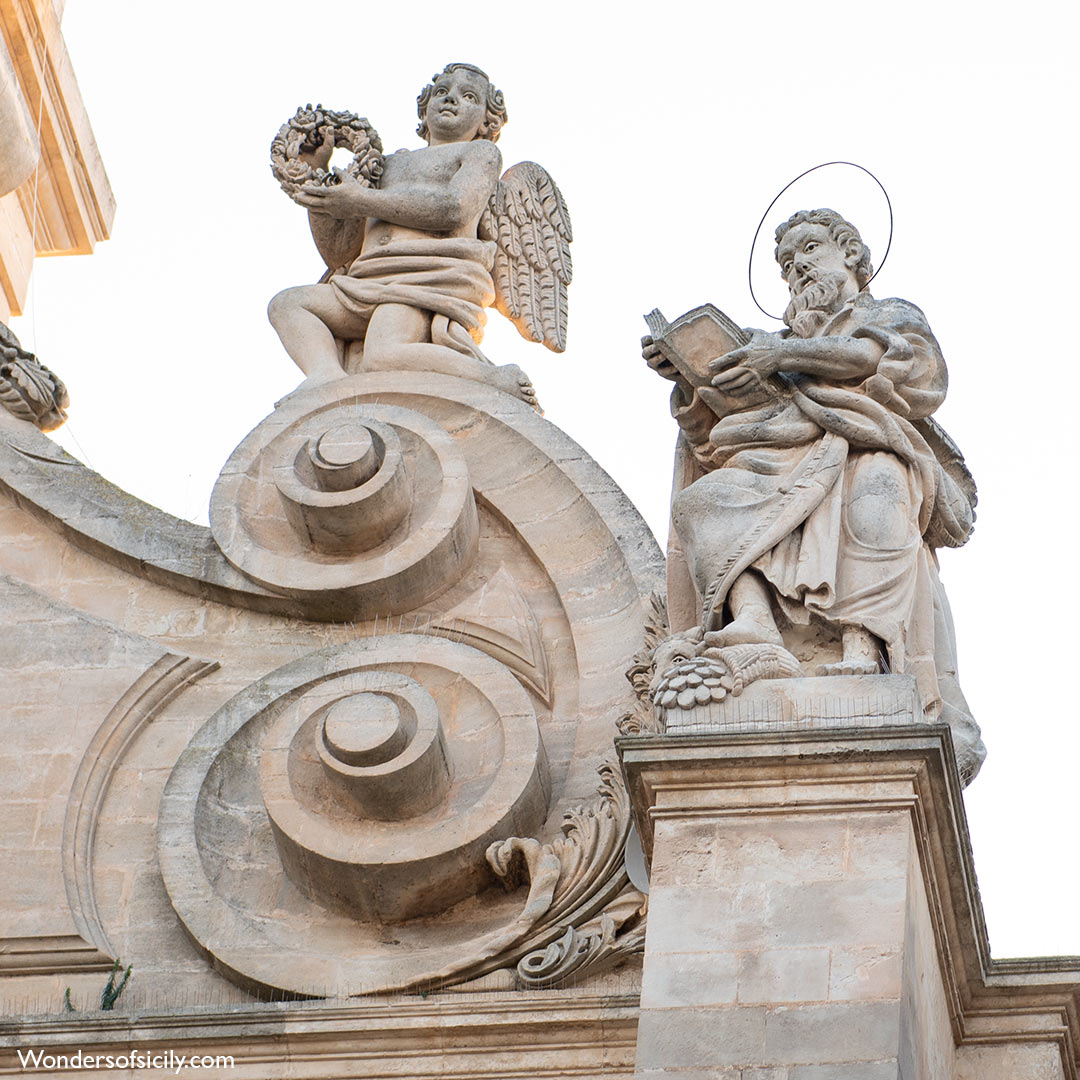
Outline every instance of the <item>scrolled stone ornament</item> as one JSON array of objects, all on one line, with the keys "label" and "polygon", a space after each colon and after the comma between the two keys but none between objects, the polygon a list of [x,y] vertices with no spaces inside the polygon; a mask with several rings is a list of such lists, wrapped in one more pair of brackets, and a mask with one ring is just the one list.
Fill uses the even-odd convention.
[{"label": "scrolled stone ornament", "polygon": [[584,975],[591,975],[618,965],[631,955],[644,951],[648,899],[631,886],[608,905],[599,916],[581,927],[569,926],[563,935],[546,946],[526,954],[516,965],[517,983],[524,989],[543,989],[561,987]]},{"label": "scrolled stone ornament", "polygon": [[18,418],[32,423],[45,432],[55,430],[67,420],[66,408],[69,403],[68,391],[62,380],[31,353],[23,348],[13,333],[0,323],[0,404]]},{"label": "scrolled stone ornament", "polygon": [[468,468],[457,444],[439,424],[414,410],[330,396],[318,402],[308,397],[287,400],[238,447],[220,476],[211,503],[211,528],[222,553],[237,569],[269,590],[296,598],[308,616],[333,619],[404,612],[428,600],[458,581],[471,563],[477,550],[478,520]]},{"label": "scrolled stone ornament", "polygon": [[326,109],[320,104],[313,107],[309,104],[297,109],[296,114],[282,125],[271,144],[271,168],[282,189],[293,198],[307,182],[330,186],[339,182],[333,172],[315,162],[318,151],[326,146],[327,139],[332,138],[333,148],[344,148],[353,152],[353,158],[345,170],[365,187],[376,186],[383,169],[382,144],[378,134],[368,120],[351,112]]},{"label": "scrolled stone ornament", "polygon": [[[444,910],[495,883],[487,853],[518,830],[539,831],[551,801],[551,778],[538,717],[530,698],[506,666],[468,646],[431,635],[393,634],[331,646],[279,668],[235,696],[207,722],[176,763],[163,799],[159,830],[161,869],[174,908],[195,941],[244,984],[312,995],[329,985],[385,990],[461,978],[535,930],[535,916],[500,926],[497,899],[486,904],[493,926],[464,948],[449,941],[439,948],[407,921]],[[583,809],[565,829],[569,837],[550,849],[568,862],[567,881],[551,908],[570,915],[596,862],[573,857],[579,832],[594,840],[588,847],[616,860],[628,817],[623,796],[620,815]],[[285,942],[292,961],[283,967],[274,942]],[[294,937],[298,909],[307,929]]]}]

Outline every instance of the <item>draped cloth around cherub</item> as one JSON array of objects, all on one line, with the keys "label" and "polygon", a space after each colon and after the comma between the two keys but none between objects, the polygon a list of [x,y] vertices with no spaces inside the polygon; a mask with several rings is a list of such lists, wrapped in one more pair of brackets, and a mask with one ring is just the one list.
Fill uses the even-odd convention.
[{"label": "draped cloth around cherub", "polygon": [[[930,546],[963,544],[974,522],[971,498],[943,466],[928,441],[927,418],[944,399],[947,377],[941,353],[920,309],[902,300],[877,301],[863,292],[820,329],[820,336],[869,336],[885,348],[875,374],[863,381],[839,382],[796,376],[768,401],[716,418],[698,397],[686,402],[677,386],[672,408],[683,429],[684,460],[678,466],[671,517],[683,549],[691,553],[690,571],[704,607],[706,625],[718,626],[731,584],[749,567],[758,571],[773,585],[778,607],[794,623],[806,624],[814,614],[834,625],[863,626],[886,643],[891,669],[916,676],[924,706],[933,714],[941,710],[940,673],[951,680],[947,695],[966,713],[955,679],[951,623]],[[861,483],[895,484],[895,501],[911,522],[904,544],[886,549],[867,544],[852,520],[852,503]]]},{"label": "draped cloth around cherub", "polygon": [[486,321],[485,308],[494,303],[495,291],[491,272],[494,262],[496,244],[476,239],[452,237],[398,239],[361,255],[350,266],[347,274],[336,274],[328,279],[338,299],[349,311],[366,321],[380,304],[402,304],[432,313],[431,341],[478,359],[487,360],[478,347]]}]

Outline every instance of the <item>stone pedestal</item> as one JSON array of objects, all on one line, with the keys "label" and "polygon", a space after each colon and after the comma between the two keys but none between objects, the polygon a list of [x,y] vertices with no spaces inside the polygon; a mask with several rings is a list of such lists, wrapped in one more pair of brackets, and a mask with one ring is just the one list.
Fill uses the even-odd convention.
[{"label": "stone pedestal", "polygon": [[[739,699],[683,717],[682,733],[620,739],[620,752],[650,873],[650,901],[635,1076],[759,1080],[943,1080],[955,1077],[1064,1077],[1059,1020],[1017,1039],[1016,1021],[1034,1027],[1031,1008],[1003,995],[996,1010],[987,1007],[989,957],[971,862],[949,729],[916,723],[917,714],[896,705],[912,698],[906,677],[845,678],[852,699],[879,703],[863,722],[823,691],[824,679],[756,683]],[[996,1035],[973,1034],[993,1011]]]}]

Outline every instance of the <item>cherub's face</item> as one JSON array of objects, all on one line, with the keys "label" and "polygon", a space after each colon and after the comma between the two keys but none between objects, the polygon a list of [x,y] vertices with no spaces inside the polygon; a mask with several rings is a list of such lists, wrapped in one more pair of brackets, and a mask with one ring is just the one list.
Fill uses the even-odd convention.
[{"label": "cherub's face", "polygon": [[805,222],[788,229],[780,244],[776,255],[782,275],[789,285],[790,294],[794,297],[800,295],[810,282],[822,274],[837,273],[848,276],[855,283],[855,276],[845,253],[830,234],[829,229],[824,225]]},{"label": "cherub's face", "polygon": [[458,69],[442,75],[435,81],[434,90],[426,109],[425,118],[431,144],[470,141],[477,137],[486,119],[487,109],[488,84],[486,79],[465,69]]}]

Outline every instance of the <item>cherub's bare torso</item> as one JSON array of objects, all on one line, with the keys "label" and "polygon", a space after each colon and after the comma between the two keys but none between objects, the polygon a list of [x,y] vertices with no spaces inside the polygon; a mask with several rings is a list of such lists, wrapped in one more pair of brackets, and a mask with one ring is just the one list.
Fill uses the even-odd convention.
[{"label": "cherub's bare torso", "polygon": [[364,252],[399,238],[421,238],[434,235],[475,238],[478,222],[494,190],[498,177],[498,152],[490,143],[472,142],[427,147],[415,150],[401,150],[385,159],[383,175],[378,185],[381,191],[399,193],[427,203],[423,208],[426,217],[433,211],[437,214],[447,195],[453,194],[452,205],[445,205],[445,229],[431,228],[432,221],[424,227],[404,220],[393,221],[370,216],[365,229]]}]

